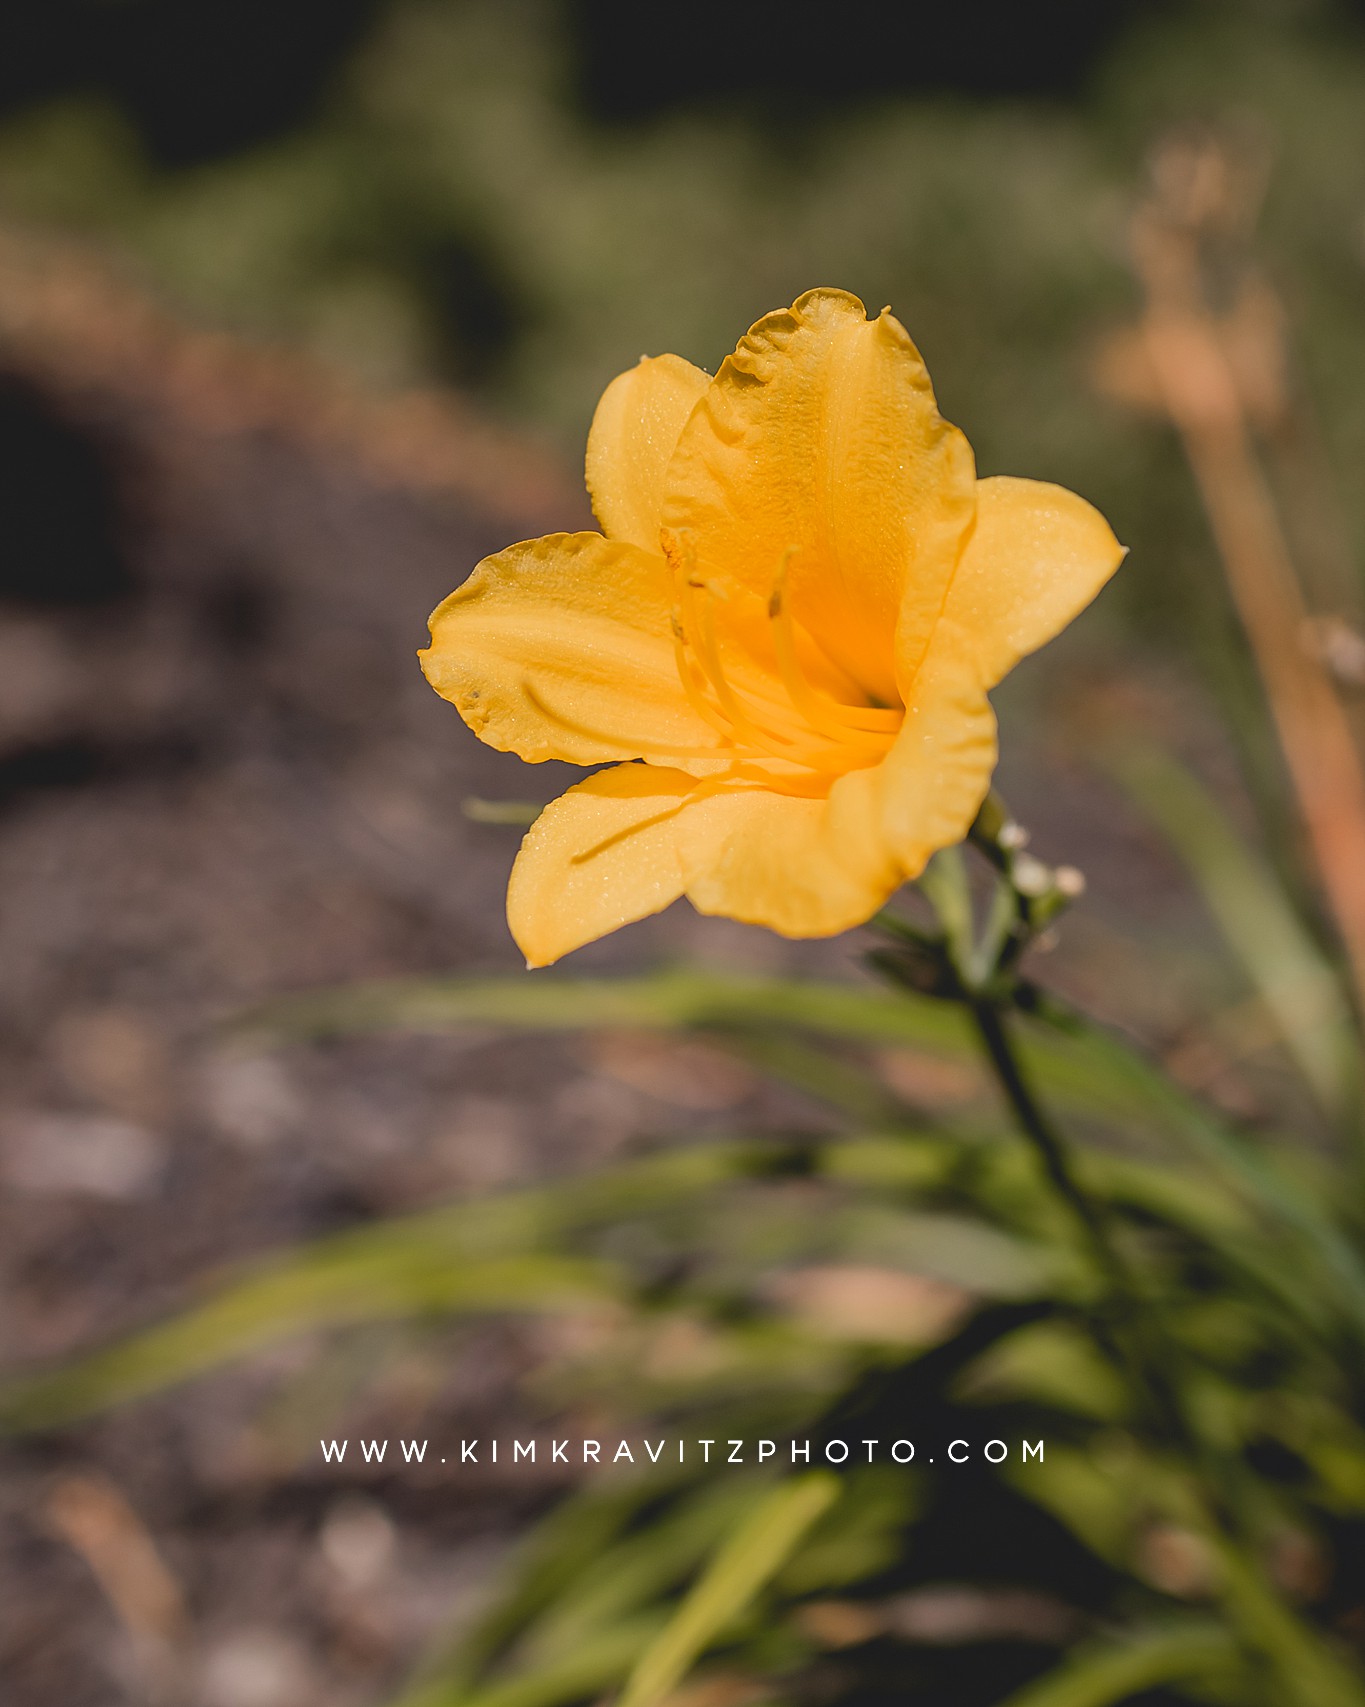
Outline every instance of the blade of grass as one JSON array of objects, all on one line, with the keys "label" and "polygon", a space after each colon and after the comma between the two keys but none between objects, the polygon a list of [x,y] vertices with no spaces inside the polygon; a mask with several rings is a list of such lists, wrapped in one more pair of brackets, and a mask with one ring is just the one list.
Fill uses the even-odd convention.
[{"label": "blade of grass", "polygon": [[1120,779],[1147,815],[1158,825],[1190,871],[1226,941],[1269,1010],[1311,1090],[1327,1114],[1337,1120],[1350,1108],[1359,1072],[1358,1053],[1345,994],[1330,961],[1301,922],[1267,864],[1255,855],[1228,823],[1214,801],[1185,768],[1155,747],[1125,743],[1113,762]]},{"label": "blade of grass", "polygon": [[[589,1483],[566,1495],[535,1527],[515,1551],[503,1573],[503,1589],[472,1629],[462,1629],[457,1637],[442,1636],[421,1671],[424,1678],[443,1681],[447,1691],[472,1692],[477,1682],[512,1645],[517,1635],[562,1599],[653,1499],[660,1497],[660,1488],[639,1476],[599,1486]],[[409,1707],[409,1696],[403,1695],[401,1707]],[[680,1470],[671,1473],[680,1478],[686,1473]],[[667,1478],[662,1493],[670,1491]]]},{"label": "blade of grass", "polygon": [[0,1397],[0,1426],[14,1431],[53,1427],[170,1387],[287,1336],[310,1330],[432,1313],[440,1314],[572,1310],[621,1296],[619,1272],[606,1263],[535,1254],[473,1262],[430,1262],[422,1251],[398,1261],[369,1259],[369,1252],[319,1253],[316,1248],[299,1258],[273,1265],[181,1315],[63,1367],[14,1380]]},{"label": "blade of grass", "polygon": [[679,1498],[652,1512],[648,1524],[638,1524],[639,1511],[659,1501],[658,1473],[603,1490],[585,1489],[570,1497],[542,1525],[510,1572],[511,1590],[475,1629],[429,1665],[425,1682],[413,1686],[393,1707],[434,1707],[448,1703],[506,1707],[564,1699],[569,1685],[590,1678],[594,1693],[618,1684],[667,1620],[657,1600],[694,1571],[745,1521],[764,1491],[753,1484],[706,1483],[688,1488],[689,1471]]},{"label": "blade of grass", "polygon": [[1221,1598],[1231,1620],[1239,1627],[1245,1647],[1262,1652],[1274,1668],[1294,1707],[1361,1707],[1365,1702],[1365,1681],[1342,1649],[1288,1605],[1237,1547],[1209,1526],[1204,1534],[1217,1558],[1221,1579]]},{"label": "blade of grass", "polygon": [[1227,1672],[1238,1661],[1238,1648],[1227,1632],[1218,1625],[1201,1623],[1153,1632],[1100,1648],[1081,1652],[1045,1677],[1010,1696],[1001,1707],[1107,1707],[1162,1684]]},{"label": "blade of grass", "polygon": [[[478,1199],[316,1240],[260,1261],[204,1302],[110,1346],[50,1369],[13,1377],[0,1390],[0,1426],[17,1430],[50,1427],[159,1391],[300,1332],[412,1317],[506,1311],[562,1311],[631,1297],[630,1276],[618,1267],[546,1248],[642,1214],[676,1213],[724,1182],[820,1168],[822,1149],[807,1142],[724,1140],[680,1148],[547,1186]],[[936,1218],[920,1216],[914,1224],[931,1232]]]},{"label": "blade of grass", "polygon": [[[783,1026],[849,1041],[906,1043],[975,1067],[979,1051],[969,1019],[955,1004],[848,983],[746,978],[682,967],[652,975],[620,979],[505,978],[428,980],[369,985],[289,999],[248,1013],[240,1024],[277,1037],[323,1037],[378,1030],[443,1030],[487,1024],[521,1030],[574,1032],[602,1028],[760,1032]],[[1302,1238],[1308,1273],[1326,1271],[1358,1333],[1365,1334],[1365,1267],[1326,1208],[1277,1166],[1265,1149],[1254,1147],[1172,1083],[1128,1044],[1055,1002],[1039,997],[1038,1014],[1046,1023],[1021,1031],[1020,1042],[1037,1089],[1064,1109],[1116,1123],[1144,1134],[1163,1129],[1220,1179],[1233,1185],[1268,1221],[1286,1223]]]},{"label": "blade of grass", "polygon": [[574,1652],[481,1688],[470,1688],[457,1678],[437,1677],[421,1682],[390,1703],[390,1707],[555,1707],[559,1704],[593,1699],[616,1684],[658,1632],[659,1618],[646,1616],[593,1634]]},{"label": "blade of grass", "polygon": [[591,1636],[649,1609],[689,1576],[754,1509],[755,1501],[766,1489],[756,1490],[752,1483],[702,1483],[661,1510],[656,1508],[648,1523],[619,1537],[586,1562],[573,1580],[566,1583],[517,1645],[519,1651],[540,1664],[571,1655]]},{"label": "blade of grass", "polygon": [[[297,996],[250,1011],[237,1022],[238,1028],[276,1041],[320,1039],[382,1031],[448,1031],[471,1027],[573,1033],[605,1028],[738,1033],[742,1044],[785,1029],[851,1043],[909,1045],[973,1067],[979,1064],[979,1045],[969,1018],[957,1004],[848,982],[751,978],[677,967],[655,974],[620,979],[490,978],[393,981]],[[1022,1040],[1040,1089],[1076,1112],[1148,1128],[1155,1114],[1187,1132],[1195,1106],[1169,1086],[1158,1093],[1155,1070],[1140,1071],[1120,1056],[1133,1053],[1094,1027],[1035,1028]],[[781,1074],[784,1062],[772,1057],[764,1064]],[[839,1096],[832,1083],[816,1094]]]},{"label": "blade of grass", "polygon": [[[767,1069],[781,1076],[791,1064],[770,1046],[775,1033],[786,1031],[852,1043],[909,1045],[976,1068],[980,1048],[967,1014],[954,1003],[848,982],[751,978],[676,967],[656,974],[614,979],[573,979],[554,976],[388,981],[291,997],[247,1012],[236,1028],[277,1042],[322,1039],[384,1031],[446,1032],[470,1027],[572,1033],[602,1029],[701,1031],[737,1036],[741,1052],[752,1047]],[[1045,1030],[1034,1033],[1028,1044],[1041,1087],[1070,1106],[1115,1121],[1150,1121],[1151,1101],[1130,1076]],[[803,1072],[801,1085],[833,1101],[842,1095],[841,1085],[829,1079],[809,1085]]]},{"label": "blade of grass", "polygon": [[0,1428],[21,1429],[55,1426],[174,1385],[287,1336],[308,1330],[431,1313],[577,1309],[588,1302],[623,1296],[623,1274],[614,1266],[538,1250],[576,1228],[607,1223],[743,1174],[768,1170],[780,1145],[730,1141],[682,1148],[555,1185],[466,1202],[323,1238],[260,1262],[201,1305],[86,1357],[8,1382],[0,1392]]},{"label": "blade of grass", "polygon": [[306,994],[269,1003],[243,1014],[233,1029],[275,1040],[327,1038],[381,1030],[447,1030],[468,1026],[573,1032],[603,1028],[663,1030],[791,1027],[854,1042],[915,1042],[961,1055],[973,1052],[971,1028],[949,1004],[912,1001],[870,985],[747,977],[682,967],[636,978],[575,979],[552,976],[394,980]]},{"label": "blade of grass", "polygon": [[490,825],[527,828],[534,823],[544,809],[540,804],[513,800],[492,800],[474,796],[466,796],[462,802],[462,814],[473,822]]},{"label": "blade of grass", "polygon": [[669,1695],[708,1646],[748,1607],[754,1598],[786,1562],[809,1529],[838,1496],[840,1484],[834,1475],[819,1472],[782,1485],[766,1497],[745,1519],[714,1556],[667,1625],[636,1662],[617,1707],[654,1707]]},{"label": "blade of grass", "polygon": [[1119,1039],[1055,1002],[1040,1005],[1039,1016],[1075,1043],[1086,1073],[1102,1072],[1117,1090],[1127,1091],[1138,1107],[1145,1103],[1149,1115],[1182,1140],[1187,1151],[1209,1164],[1220,1177],[1237,1186],[1262,1214],[1295,1232],[1305,1274],[1318,1273],[1329,1279],[1337,1305],[1359,1335],[1365,1335],[1365,1269],[1360,1256],[1326,1208],[1276,1164],[1270,1155],[1246,1142]]}]

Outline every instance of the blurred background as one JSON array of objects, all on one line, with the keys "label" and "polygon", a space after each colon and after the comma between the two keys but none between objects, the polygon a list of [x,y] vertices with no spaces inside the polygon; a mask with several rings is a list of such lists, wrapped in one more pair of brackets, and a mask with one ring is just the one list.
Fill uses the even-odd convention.
[{"label": "blurred background", "polygon": [[[1277,1058],[1226,1025],[1248,993],[1171,854],[1090,753],[1097,728],[1140,728],[1192,764],[1242,825],[1283,816],[1284,779],[1182,447],[1126,360],[1124,336],[1143,308],[1129,238],[1163,138],[1217,134],[1248,183],[1225,247],[1266,286],[1248,339],[1294,407],[1281,469],[1342,681],[1365,681],[1357,623],[1365,510],[1365,5],[1341,0],[979,0],[837,9],[704,0],[664,12],[603,0],[54,0],[0,16],[0,1282],[0,1354],[11,1367],[64,1355],[179,1304],[215,1265],[374,1215],[582,1168],[652,1130],[820,1127],[818,1106],[693,1043],[574,1042],[399,1037],[255,1052],[221,1041],[214,1024],[262,996],[367,977],[515,968],[500,902],[517,832],[466,818],[466,796],[548,800],[566,780],[482,749],[415,670],[427,612],[489,549],[589,518],[579,475],[584,432],[603,385],[641,354],[674,350],[713,370],[749,322],[818,283],[893,305],[926,356],[944,413],[968,432],[981,468],[1062,482],[1101,507],[1132,556],[1094,610],[1001,690],[1004,790],[1045,856],[1083,866],[1091,890],[1048,969],[1051,981],[1148,1042],[1183,1079],[1247,1119],[1312,1119]],[[13,1707],[142,1701],[138,1620],[179,1631],[203,1707],[377,1702],[484,1579],[553,1479],[472,1475],[437,1498],[402,1475],[340,1489],[312,1460],[319,1414],[380,1435],[414,1415],[473,1432],[515,1420],[542,1329],[464,1328],[458,1353],[363,1337],[323,1360],[295,1347],[152,1405],[6,1452],[0,1507],[0,1661]],[[679,909],[582,954],[582,969],[635,967],[682,955],[748,971],[853,970],[847,945],[794,945]],[[894,1091],[931,1108],[989,1096],[971,1075],[893,1051],[880,1063]]]}]

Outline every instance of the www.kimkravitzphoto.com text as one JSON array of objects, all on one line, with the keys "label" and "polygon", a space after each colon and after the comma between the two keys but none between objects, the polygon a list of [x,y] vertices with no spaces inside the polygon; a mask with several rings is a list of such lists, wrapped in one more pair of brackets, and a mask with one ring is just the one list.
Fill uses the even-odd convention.
[{"label": "www.kimkravitzphoto.com text", "polygon": [[[1008,1442],[997,1438],[979,1442],[962,1439],[920,1445],[909,1439],[833,1439],[824,1440],[666,1438],[609,1442],[593,1439],[464,1439],[449,1443],[444,1453],[428,1439],[357,1439],[350,1460],[388,1468],[432,1464],[491,1465],[554,1464],[574,1465],[663,1464],[749,1465],[770,1463],[839,1466],[856,1463],[933,1463],[965,1464],[981,1458],[994,1465],[1012,1460],[1024,1464],[1045,1462],[1044,1440]],[[345,1465],[353,1441],[336,1438],[319,1442],[324,1462]]]}]

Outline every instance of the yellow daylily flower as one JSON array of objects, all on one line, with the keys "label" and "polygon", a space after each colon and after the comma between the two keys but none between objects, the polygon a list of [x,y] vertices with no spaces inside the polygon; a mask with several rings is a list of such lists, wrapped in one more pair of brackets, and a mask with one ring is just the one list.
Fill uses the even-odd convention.
[{"label": "yellow daylily flower", "polygon": [[1105,520],[1085,501],[1060,487],[1006,476],[978,480],[967,439],[939,415],[923,359],[889,309],[872,321],[856,296],[820,288],[754,325],[713,378],[675,355],[646,358],[607,387],[588,434],[587,481],[601,533],[556,534],[489,556],[433,614],[423,671],[483,741],[529,760],[605,766],[549,805],[528,832],[511,874],[507,905],[512,936],[536,967],[687,895],[698,910],[765,925],[790,937],[831,935],[865,921],[939,849],[962,839],[987,792],[996,757],[995,720],[986,694],[1020,658],[1054,636],[1094,597],[1124,555]]}]

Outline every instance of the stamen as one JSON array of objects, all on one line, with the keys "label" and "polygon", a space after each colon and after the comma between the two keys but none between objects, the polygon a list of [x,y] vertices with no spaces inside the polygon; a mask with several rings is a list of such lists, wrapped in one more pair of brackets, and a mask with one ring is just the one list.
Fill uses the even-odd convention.
[{"label": "stamen", "polygon": [[[705,603],[696,624],[699,634],[698,654],[703,669],[725,712],[737,729],[751,737],[762,732],[753,722],[728,679],[720,654],[715,625],[713,604]],[[699,591],[715,594],[707,584],[688,579],[687,590],[694,594]]]},{"label": "stamen", "polygon": [[679,600],[671,616],[675,662],[681,684],[691,706],[742,756],[744,749],[781,760],[799,769],[837,775],[882,757],[902,720],[901,712],[870,707],[845,706],[812,687],[796,656],[793,623],[781,594],[790,552],[786,553],[769,609],[786,702],[768,693],[761,682],[746,682],[741,691],[728,675],[716,626],[715,604],[726,597],[724,590],[697,575],[696,552],[689,537],[673,537],[665,545]]},{"label": "stamen", "polygon": [[772,756],[819,769],[841,770],[847,767],[837,763],[830,765],[832,754],[801,740],[799,730],[789,735],[779,729],[770,730],[755,722],[741,702],[725,674],[715,629],[713,604],[703,606],[700,655],[703,665],[727,715],[731,718],[738,734]]},{"label": "stamen", "polygon": [[733,727],[705,696],[705,678],[698,682],[699,669],[687,650],[687,638],[680,612],[676,610],[670,614],[676,668],[687,699],[697,713],[733,746]]},{"label": "stamen", "polygon": [[717,695],[725,712],[737,729],[761,744],[764,736],[798,745],[812,733],[793,720],[790,707],[764,692],[760,686],[748,682],[742,692],[735,687],[727,674],[715,625],[715,605],[710,602],[701,603],[700,616],[697,612],[699,594],[708,594],[713,601],[724,601],[726,594],[712,582],[697,578],[694,564],[682,583],[683,596],[687,603],[693,633],[698,635],[697,657],[706,682]]}]

